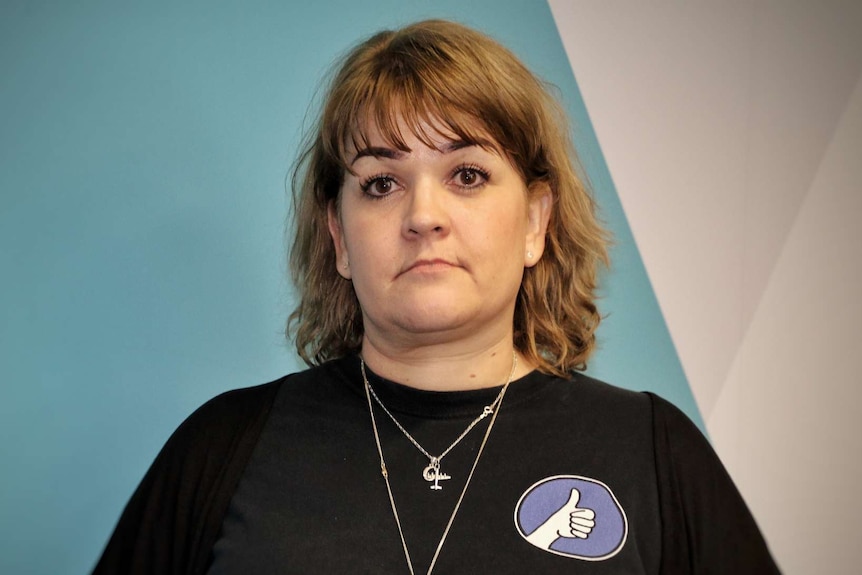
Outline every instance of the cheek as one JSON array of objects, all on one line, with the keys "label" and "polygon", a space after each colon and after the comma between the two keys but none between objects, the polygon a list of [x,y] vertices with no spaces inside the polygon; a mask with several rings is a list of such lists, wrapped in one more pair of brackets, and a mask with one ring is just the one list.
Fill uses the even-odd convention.
[{"label": "cheek", "polygon": [[346,243],[350,249],[357,250],[361,250],[374,241],[374,220],[368,217],[364,217],[360,214],[345,211],[342,215],[342,220]]},{"label": "cheek", "polygon": [[526,218],[522,216],[517,207],[513,206],[511,210],[506,210],[480,218],[472,222],[470,228],[474,233],[479,235],[489,251],[493,251],[502,256],[522,251],[526,235],[527,225]]},{"label": "cheek", "polygon": [[383,224],[373,220],[365,221],[355,218],[344,222],[344,230],[345,244],[349,255],[351,268],[355,281],[362,281],[364,277],[372,278],[381,277],[393,262],[397,243]]}]

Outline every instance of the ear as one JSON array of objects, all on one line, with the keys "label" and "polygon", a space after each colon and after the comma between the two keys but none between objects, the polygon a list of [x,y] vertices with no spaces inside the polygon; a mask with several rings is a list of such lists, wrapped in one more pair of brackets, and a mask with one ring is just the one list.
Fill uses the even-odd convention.
[{"label": "ear", "polygon": [[528,224],[525,239],[525,248],[524,252],[525,262],[525,267],[533,267],[541,258],[545,248],[545,238],[550,218],[553,201],[553,195],[548,185],[543,183],[538,185],[530,192],[528,208]]},{"label": "ear", "polygon": [[346,279],[351,280],[351,275],[349,265],[349,260],[340,219],[340,218],[335,200],[329,202],[327,209],[327,223],[329,232],[332,239],[335,251],[337,272]]}]

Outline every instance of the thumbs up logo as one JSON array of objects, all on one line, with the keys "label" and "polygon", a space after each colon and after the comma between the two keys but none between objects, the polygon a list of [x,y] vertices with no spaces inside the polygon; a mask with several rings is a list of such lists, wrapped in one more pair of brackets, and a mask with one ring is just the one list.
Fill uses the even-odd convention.
[{"label": "thumbs up logo", "polygon": [[560,555],[591,561],[605,560],[616,554],[624,545],[627,534],[627,521],[624,511],[608,486],[597,480],[579,476],[564,475],[546,478],[533,485],[521,496],[515,511],[515,524],[520,534],[531,544],[546,551]]}]

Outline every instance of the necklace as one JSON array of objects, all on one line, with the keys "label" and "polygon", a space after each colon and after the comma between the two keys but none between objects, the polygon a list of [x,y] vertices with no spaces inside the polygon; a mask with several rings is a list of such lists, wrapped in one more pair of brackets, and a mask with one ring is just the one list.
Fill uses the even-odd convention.
[{"label": "necklace", "polygon": [[[400,423],[381,401],[368,381],[365,369],[364,360],[361,360],[361,368],[363,379],[371,396],[396,426],[415,447],[429,460],[429,464],[423,469],[422,475],[425,480],[434,483],[429,487],[433,490],[441,490],[443,486],[439,486],[439,481],[451,479],[451,476],[441,471],[441,461],[454,447],[458,445],[477,424],[488,416],[494,413],[502,399],[505,389],[505,385],[492,403],[484,407],[482,411],[450,445],[439,456],[434,456],[421,446],[418,442]],[[517,357],[513,352],[513,365],[507,383],[511,381],[517,362]]]},{"label": "necklace", "polygon": [[[436,549],[426,575],[431,575],[433,569],[466,493],[497,417],[506,391],[512,381],[517,363],[517,356],[513,353],[513,365],[508,379],[496,400],[491,404],[497,407],[492,411],[491,420],[487,428],[467,478]],[[413,565],[406,542],[391,487],[374,414],[371,397],[373,392],[365,372],[364,360],[361,360],[361,368],[369,411],[376,445],[380,461],[381,473],[384,479],[394,518],[398,529],[410,575],[415,575]],[[462,435],[466,434],[475,424],[474,422]],[[414,442],[418,448],[418,443]]]}]

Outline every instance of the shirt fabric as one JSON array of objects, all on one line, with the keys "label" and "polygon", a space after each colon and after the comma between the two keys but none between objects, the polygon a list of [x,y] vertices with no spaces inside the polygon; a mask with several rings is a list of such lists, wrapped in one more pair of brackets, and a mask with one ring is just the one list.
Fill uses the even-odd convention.
[{"label": "shirt fabric", "polygon": [[[567,380],[534,372],[510,384],[463,502],[439,555],[434,573],[765,573],[778,572],[751,515],[708,442],[680,411],[656,395],[625,391],[577,373]],[[409,573],[380,466],[358,358],[353,355],[259,387],[225,393],[199,408],[172,436],[128,505],[95,573],[281,573]],[[425,573],[469,473],[492,417],[483,418],[442,461],[440,470],[450,476],[435,491],[421,473],[429,462],[376,404],[372,403],[394,498],[415,572]],[[439,455],[497,396],[501,387],[459,392],[426,392],[384,380],[368,371],[370,385],[401,425],[432,455]],[[588,508],[596,523],[584,539],[562,530],[562,536],[536,545],[527,539],[544,525],[579,515]]]}]

